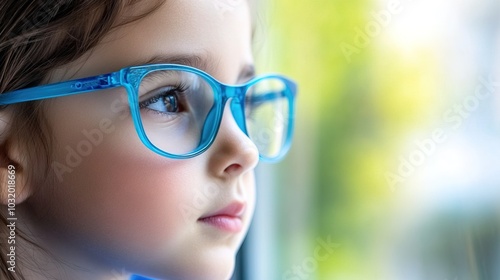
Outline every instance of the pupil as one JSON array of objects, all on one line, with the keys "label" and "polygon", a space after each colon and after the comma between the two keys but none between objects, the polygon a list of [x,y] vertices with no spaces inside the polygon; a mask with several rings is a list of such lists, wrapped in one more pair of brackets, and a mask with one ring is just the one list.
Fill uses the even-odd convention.
[{"label": "pupil", "polygon": [[167,112],[176,112],[178,109],[177,99],[173,95],[169,95],[164,97],[164,104]]}]

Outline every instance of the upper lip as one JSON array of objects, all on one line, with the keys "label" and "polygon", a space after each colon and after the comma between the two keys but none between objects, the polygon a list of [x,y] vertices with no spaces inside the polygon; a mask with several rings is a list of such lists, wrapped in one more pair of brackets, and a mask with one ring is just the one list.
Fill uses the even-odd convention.
[{"label": "upper lip", "polygon": [[215,216],[224,216],[237,217],[241,217],[244,212],[246,205],[244,202],[235,201],[216,211],[210,213],[201,217],[200,219],[202,219]]}]

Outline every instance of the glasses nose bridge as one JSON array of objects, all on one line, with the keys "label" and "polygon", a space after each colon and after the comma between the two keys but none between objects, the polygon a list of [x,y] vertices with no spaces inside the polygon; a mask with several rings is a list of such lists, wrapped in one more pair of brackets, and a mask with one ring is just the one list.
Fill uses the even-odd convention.
[{"label": "glasses nose bridge", "polygon": [[229,99],[241,99],[243,98],[246,87],[245,85],[236,85],[238,86],[231,85],[221,84],[221,88],[224,101],[226,101]]},{"label": "glasses nose bridge", "polygon": [[222,88],[223,104],[223,108],[228,100],[230,100],[230,110],[237,124],[242,131],[247,135],[245,120],[244,99],[246,89],[246,85],[238,86],[226,85],[222,85],[221,90]]}]

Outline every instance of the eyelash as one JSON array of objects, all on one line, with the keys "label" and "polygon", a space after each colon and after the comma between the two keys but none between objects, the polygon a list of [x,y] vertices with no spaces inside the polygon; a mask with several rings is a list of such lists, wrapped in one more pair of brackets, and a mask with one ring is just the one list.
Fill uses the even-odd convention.
[{"label": "eyelash", "polygon": [[[183,83],[178,83],[180,84],[176,85],[162,87],[152,92],[161,92],[157,94],[155,94],[150,98],[139,103],[139,109],[145,109],[152,112],[162,115],[170,115],[173,113],[167,113],[147,108],[147,106],[148,106],[157,102],[162,98],[167,96],[170,95],[174,95],[179,99],[181,99],[182,95],[188,90],[188,86],[187,85]],[[182,103],[179,103],[180,110],[181,109],[183,108]],[[162,90],[166,88],[169,90]]]}]

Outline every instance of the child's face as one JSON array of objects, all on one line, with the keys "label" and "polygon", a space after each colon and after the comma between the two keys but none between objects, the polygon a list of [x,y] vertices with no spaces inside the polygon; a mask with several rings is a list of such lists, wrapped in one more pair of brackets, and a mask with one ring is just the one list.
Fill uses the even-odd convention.
[{"label": "child's face", "polygon": [[[46,104],[46,117],[55,141],[53,169],[55,183],[43,187],[29,202],[36,213],[42,233],[54,238],[58,252],[77,259],[94,269],[116,267],[161,278],[184,279],[227,279],[232,272],[235,255],[247,231],[254,208],[254,168],[259,160],[256,147],[238,127],[227,107],[216,140],[207,152],[192,159],[175,160],[159,156],[144,146],[137,136],[125,102],[125,90],[117,89],[48,100]],[[159,9],[145,18],[114,30],[84,60],[53,72],[50,82],[88,76],[115,71],[123,67],[145,63],[155,58],[155,62],[193,63],[222,82],[234,84],[248,79],[252,75],[251,32],[250,12],[246,1],[201,1],[169,0]],[[214,219],[200,219],[214,214],[229,205],[230,218],[221,215]]]}]

